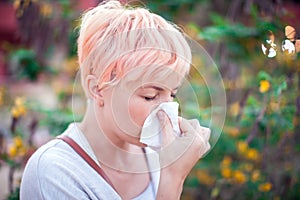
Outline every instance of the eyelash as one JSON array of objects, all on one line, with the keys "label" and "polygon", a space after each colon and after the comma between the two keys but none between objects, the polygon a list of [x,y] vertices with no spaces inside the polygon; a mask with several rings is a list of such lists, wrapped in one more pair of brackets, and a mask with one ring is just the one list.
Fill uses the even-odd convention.
[{"label": "eyelash", "polygon": [[[143,98],[147,101],[151,101],[155,99],[157,95],[156,95],[152,97],[145,97]],[[170,95],[172,98],[176,98],[177,97],[176,94],[172,94]]]}]

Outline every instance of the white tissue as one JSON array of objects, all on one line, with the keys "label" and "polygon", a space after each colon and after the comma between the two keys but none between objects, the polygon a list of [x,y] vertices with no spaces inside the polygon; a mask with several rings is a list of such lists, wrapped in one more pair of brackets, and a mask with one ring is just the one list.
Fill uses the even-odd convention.
[{"label": "white tissue", "polygon": [[161,126],[159,120],[157,116],[157,112],[162,109],[168,116],[170,120],[173,130],[173,131],[176,136],[180,136],[181,134],[179,127],[178,120],[178,110],[179,104],[176,102],[166,102],[161,104],[155,109],[154,109],[146,119],[142,128],[140,139],[140,142],[145,144],[150,147],[154,150],[158,150],[161,148],[162,144],[162,135],[161,131],[162,127]]}]

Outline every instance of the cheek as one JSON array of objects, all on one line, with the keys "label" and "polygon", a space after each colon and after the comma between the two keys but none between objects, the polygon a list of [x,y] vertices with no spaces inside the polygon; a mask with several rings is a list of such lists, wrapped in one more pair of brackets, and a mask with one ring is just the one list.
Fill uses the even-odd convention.
[{"label": "cheek", "polygon": [[130,102],[129,108],[129,112],[131,119],[135,124],[141,128],[142,127],[145,120],[150,113],[151,111],[151,107],[150,103],[149,103],[142,101],[134,99],[133,98]]}]

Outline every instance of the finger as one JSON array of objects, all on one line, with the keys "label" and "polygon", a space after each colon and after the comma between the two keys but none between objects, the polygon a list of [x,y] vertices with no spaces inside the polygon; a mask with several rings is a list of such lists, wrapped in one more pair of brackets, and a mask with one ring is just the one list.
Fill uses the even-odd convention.
[{"label": "finger", "polygon": [[208,141],[211,135],[211,130],[209,128],[205,127],[200,126],[202,127],[200,127],[200,132],[204,137],[207,141]]},{"label": "finger", "polygon": [[164,111],[161,110],[157,112],[157,116],[159,120],[162,134],[162,145],[165,146],[169,144],[169,143],[173,141],[175,136],[174,137],[172,126],[170,120],[168,116]]},{"label": "finger", "polygon": [[194,120],[188,120],[191,125],[194,129],[196,133],[196,135],[198,139],[199,143],[198,145],[201,146],[200,151],[199,150],[201,158],[202,157],[207,153],[210,148],[209,137],[210,139],[210,133],[211,133],[210,129],[202,126],[201,127],[199,121],[196,119],[192,119]]},{"label": "finger", "polygon": [[209,142],[207,142],[200,151],[200,158],[203,158],[206,154],[207,156],[207,154],[209,151],[211,147]]},{"label": "finger", "polygon": [[189,121],[191,120],[187,120],[181,117],[178,117],[179,127],[181,132],[185,137],[187,134],[188,133],[195,132],[193,127],[190,123]]},{"label": "finger", "polygon": [[182,132],[184,136],[182,139],[190,141],[190,140],[193,141],[193,146],[194,144],[196,148],[197,147],[195,150],[199,157],[203,157],[208,151],[210,148],[209,137],[210,139],[210,129],[202,126],[201,127],[199,121],[196,119],[189,120],[179,117],[179,125]]},{"label": "finger", "polygon": [[197,128],[200,127],[200,124],[198,120],[196,119],[191,119],[187,121],[194,127],[195,130],[199,129]]},{"label": "finger", "polygon": [[210,129],[202,126],[198,126],[196,129],[197,134],[201,137],[202,137],[207,141],[209,140],[211,133]]},{"label": "finger", "polygon": [[197,146],[199,146],[200,149],[198,150],[200,158],[201,157],[202,157],[207,153],[210,148],[210,144],[208,140],[208,138],[207,140],[203,134],[198,134],[197,133],[195,142]]}]

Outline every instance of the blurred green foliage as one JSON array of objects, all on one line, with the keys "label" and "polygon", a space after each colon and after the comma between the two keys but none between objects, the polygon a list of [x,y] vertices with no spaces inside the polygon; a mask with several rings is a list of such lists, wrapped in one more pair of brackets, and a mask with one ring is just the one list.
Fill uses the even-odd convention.
[{"label": "blurred green foliage", "polygon": [[[199,162],[186,181],[182,199],[296,199],[300,197],[299,183],[299,132],[299,75],[300,63],[299,53],[291,55],[281,50],[281,43],[285,38],[285,25],[293,25],[284,20],[284,10],[283,6],[270,1],[259,3],[252,2],[247,13],[243,7],[247,4],[240,4],[238,9],[230,9],[238,4],[238,1],[228,1],[226,9],[237,12],[235,13],[217,12],[212,9],[209,13],[210,21],[207,25],[201,27],[201,21],[195,21],[196,17],[191,17],[191,21],[187,20],[183,24],[189,34],[208,49],[216,62],[222,75],[227,95],[227,117],[223,132],[217,143],[208,155]],[[261,47],[269,38],[270,32],[274,34],[274,42],[277,46],[275,58],[269,58],[263,54]],[[188,11],[189,15],[197,15],[197,10],[189,10],[182,4],[178,4],[175,12],[169,12],[168,15],[173,15],[172,19],[180,20],[183,10]],[[201,111],[199,119],[201,123],[208,120],[210,109]],[[207,86],[201,81],[197,82],[193,81],[193,88],[200,92]],[[192,116],[193,105],[185,105]],[[204,1],[194,3],[193,8],[201,5]],[[206,4],[216,5],[219,1],[206,2]],[[162,6],[169,3],[167,1],[160,1]],[[205,105],[209,106],[209,102],[200,101]]]},{"label": "blurred green foliage", "polygon": [[10,60],[11,60],[11,65],[12,67],[10,69],[12,74],[14,74],[18,79],[27,78],[32,81],[37,80],[38,76],[38,74],[42,72],[43,71],[43,67],[39,65],[34,51],[25,49],[20,49],[13,52],[12,52]]}]

